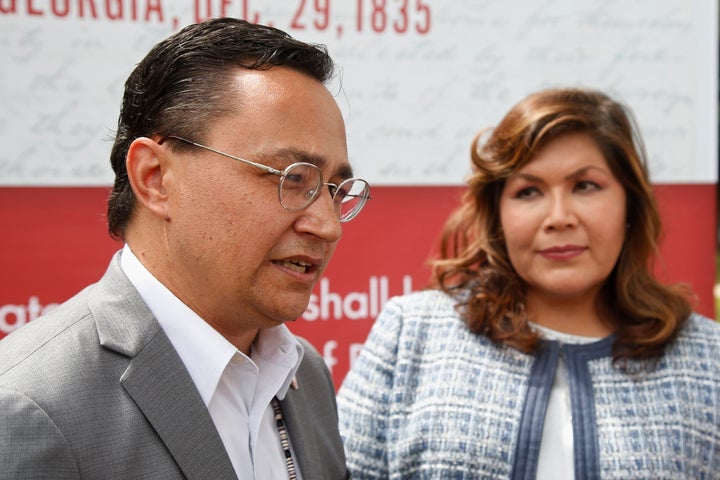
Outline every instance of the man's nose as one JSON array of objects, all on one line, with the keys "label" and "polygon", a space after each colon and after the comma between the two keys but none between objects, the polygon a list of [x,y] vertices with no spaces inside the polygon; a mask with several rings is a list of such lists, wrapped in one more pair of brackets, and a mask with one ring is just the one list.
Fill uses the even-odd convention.
[{"label": "man's nose", "polygon": [[303,210],[302,214],[297,223],[296,228],[303,232],[310,233],[330,243],[338,241],[342,235],[342,228],[339,218],[339,206],[337,206],[327,186],[322,186],[321,191],[316,199],[307,207]]}]

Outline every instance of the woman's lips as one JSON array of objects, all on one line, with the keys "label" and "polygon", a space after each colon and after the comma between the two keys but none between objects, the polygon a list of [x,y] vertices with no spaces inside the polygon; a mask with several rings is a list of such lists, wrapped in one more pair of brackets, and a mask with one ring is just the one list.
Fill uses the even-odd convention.
[{"label": "woman's lips", "polygon": [[560,246],[550,247],[539,251],[541,256],[554,260],[568,260],[578,256],[585,252],[587,248],[583,246],[573,245],[564,245]]}]

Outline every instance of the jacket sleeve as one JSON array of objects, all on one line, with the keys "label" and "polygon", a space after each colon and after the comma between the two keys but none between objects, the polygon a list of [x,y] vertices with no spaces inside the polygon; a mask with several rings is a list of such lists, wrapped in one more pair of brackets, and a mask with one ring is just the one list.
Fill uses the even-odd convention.
[{"label": "jacket sleeve", "polygon": [[0,466],[0,480],[31,480],[55,478],[74,479],[81,479],[72,451],[63,434],[44,410],[31,399],[15,391],[0,387]]},{"label": "jacket sleeve", "polygon": [[388,479],[388,457],[389,427],[392,421],[392,394],[395,382],[395,370],[397,366],[398,343],[402,322],[402,310],[397,301],[391,299],[385,306],[371,329],[360,355],[356,358],[338,393],[338,402],[340,433],[344,443],[348,465],[353,479]]}]

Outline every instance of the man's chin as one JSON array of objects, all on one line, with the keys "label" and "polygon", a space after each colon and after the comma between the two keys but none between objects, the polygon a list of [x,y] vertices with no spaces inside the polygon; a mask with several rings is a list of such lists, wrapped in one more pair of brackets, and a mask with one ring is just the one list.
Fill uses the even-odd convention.
[{"label": "man's chin", "polygon": [[303,316],[311,303],[313,296],[313,289],[311,285],[307,283],[300,284],[296,283],[276,283],[271,285],[263,286],[262,290],[255,291],[253,300],[256,302],[256,310],[264,313],[267,318],[275,323],[282,323],[294,321]]},{"label": "man's chin", "polygon": [[305,313],[310,302],[310,295],[303,299],[306,301],[302,302],[298,302],[293,308],[288,308],[282,312],[276,318],[279,323],[295,322],[302,317]]}]

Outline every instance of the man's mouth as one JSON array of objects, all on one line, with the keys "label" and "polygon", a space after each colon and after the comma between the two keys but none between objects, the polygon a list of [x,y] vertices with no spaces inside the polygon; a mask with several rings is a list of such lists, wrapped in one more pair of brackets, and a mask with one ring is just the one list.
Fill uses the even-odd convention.
[{"label": "man's mouth", "polygon": [[288,269],[302,273],[306,273],[310,271],[313,267],[311,263],[300,260],[283,260],[281,261],[277,261],[276,263],[281,266]]}]

